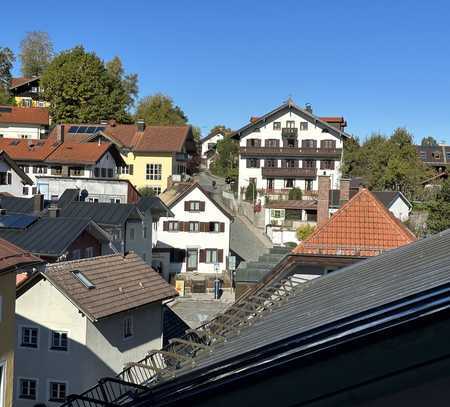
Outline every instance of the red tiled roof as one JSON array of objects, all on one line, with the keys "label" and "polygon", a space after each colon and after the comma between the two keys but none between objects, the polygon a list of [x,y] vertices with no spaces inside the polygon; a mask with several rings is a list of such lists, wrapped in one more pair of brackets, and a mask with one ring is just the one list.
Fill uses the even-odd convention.
[{"label": "red tiled roof", "polygon": [[276,209],[317,209],[317,200],[279,200],[277,201],[269,201],[265,206],[265,208]]},{"label": "red tiled roof", "polygon": [[381,202],[371,193],[366,189],[362,189],[333,215],[324,225],[320,227],[307,239],[296,247],[293,252],[299,254],[315,254],[368,257],[378,255],[383,251],[399,247],[412,242],[416,240],[415,236],[389,212]]},{"label": "red tiled roof", "polygon": [[58,146],[55,139],[51,138],[44,140],[18,139],[4,138],[0,138],[0,150],[4,150],[13,160],[26,161],[44,161]]},{"label": "red tiled roof", "polygon": [[330,123],[341,123],[345,122],[345,119],[342,117],[319,117],[320,120]]},{"label": "red tiled roof", "polygon": [[[49,125],[49,112],[47,108],[37,107],[26,107],[4,106],[0,106],[5,109],[0,109],[0,123],[11,123],[28,124],[45,125]],[[2,111],[6,109],[10,110],[9,112],[5,111]]]},{"label": "red tiled roof", "polygon": [[90,164],[94,164],[109,150],[113,143],[103,143],[99,144],[94,142],[88,143],[79,143],[66,141],[57,148],[47,157],[46,161],[56,163],[71,163]]},{"label": "red tiled roof", "polygon": [[0,239],[0,273],[9,269],[13,268],[27,265],[35,263],[41,263],[42,260],[21,248],[3,239]]},{"label": "red tiled roof", "polygon": [[17,78],[12,78],[10,88],[14,88],[22,85],[35,80],[39,80],[39,77],[15,77]]},{"label": "red tiled roof", "polygon": [[18,286],[22,284],[22,283],[28,279],[28,273],[24,272],[16,275],[16,286]]}]

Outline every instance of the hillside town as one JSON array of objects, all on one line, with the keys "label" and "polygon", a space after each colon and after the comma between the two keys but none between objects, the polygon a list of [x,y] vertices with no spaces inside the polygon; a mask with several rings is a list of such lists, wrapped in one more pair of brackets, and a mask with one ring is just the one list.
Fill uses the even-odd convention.
[{"label": "hillside town", "polygon": [[244,110],[246,120],[230,127],[220,115],[212,119],[217,125],[207,129],[195,125],[169,95],[157,93],[138,99],[137,75],[126,72],[119,56],[106,62],[80,45],[56,53],[47,32],[32,31],[21,41],[21,76],[17,75],[16,57],[6,43],[0,46],[0,407],[69,407],[214,406],[420,406],[426,403],[441,407],[448,404],[450,369],[447,346],[450,335],[450,146],[428,135],[420,140],[401,124],[388,135],[375,132],[365,138],[352,130],[358,114],[308,102],[313,95],[288,96],[281,100],[267,92],[264,101],[267,111]]}]

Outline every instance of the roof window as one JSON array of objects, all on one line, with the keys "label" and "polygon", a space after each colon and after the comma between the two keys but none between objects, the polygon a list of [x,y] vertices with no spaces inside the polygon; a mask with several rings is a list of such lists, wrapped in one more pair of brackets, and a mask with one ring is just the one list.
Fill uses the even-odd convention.
[{"label": "roof window", "polygon": [[91,289],[95,288],[95,284],[92,283],[81,271],[77,270],[76,270],[72,272],[72,273],[77,280],[83,284],[86,288]]}]

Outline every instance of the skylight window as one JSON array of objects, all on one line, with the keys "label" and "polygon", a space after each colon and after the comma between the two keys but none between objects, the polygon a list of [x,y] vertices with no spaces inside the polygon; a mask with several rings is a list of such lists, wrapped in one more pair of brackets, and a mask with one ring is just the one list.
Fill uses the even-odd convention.
[{"label": "skylight window", "polygon": [[95,284],[92,283],[81,271],[77,270],[76,270],[72,272],[72,273],[76,279],[80,281],[86,288],[91,289],[95,288]]}]

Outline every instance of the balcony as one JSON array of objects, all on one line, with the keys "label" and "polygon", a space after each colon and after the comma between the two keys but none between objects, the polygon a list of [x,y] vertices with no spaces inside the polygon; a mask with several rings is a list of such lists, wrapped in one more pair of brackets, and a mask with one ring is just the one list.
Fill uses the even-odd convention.
[{"label": "balcony", "polygon": [[297,137],[298,133],[298,128],[292,127],[294,128],[282,128],[282,137]]},{"label": "balcony", "polygon": [[342,149],[338,148],[324,149],[326,148],[312,148],[278,147],[240,147],[240,153],[241,157],[245,157],[249,156],[254,157],[267,157],[271,158],[278,157],[284,157],[325,158],[329,158],[340,159],[342,151]]},{"label": "balcony", "polygon": [[283,178],[306,179],[312,179],[316,178],[317,174],[317,169],[299,168],[284,168],[262,167],[262,178]]}]

